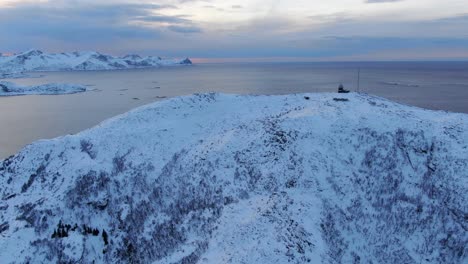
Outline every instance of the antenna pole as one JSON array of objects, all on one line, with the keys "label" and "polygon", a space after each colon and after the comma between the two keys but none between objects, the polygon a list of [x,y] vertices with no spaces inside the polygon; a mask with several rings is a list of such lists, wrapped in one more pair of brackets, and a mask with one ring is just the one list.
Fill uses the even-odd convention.
[{"label": "antenna pole", "polygon": [[359,93],[360,91],[360,68],[358,68],[358,81],[357,85],[358,83],[357,90]]}]

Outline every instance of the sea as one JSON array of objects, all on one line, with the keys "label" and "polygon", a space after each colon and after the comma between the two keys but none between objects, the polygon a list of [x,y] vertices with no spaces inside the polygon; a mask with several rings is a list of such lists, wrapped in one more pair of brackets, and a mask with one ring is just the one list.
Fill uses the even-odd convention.
[{"label": "sea", "polygon": [[222,93],[275,95],[280,94],[336,92],[339,85],[343,84],[347,90],[376,95],[405,104],[433,110],[468,113],[468,62],[328,62],[302,63],[218,63],[148,69],[109,71],[67,72],[41,72],[29,73],[27,77],[19,79],[3,79],[25,85],[33,85],[49,83],[70,83],[87,85],[90,91],[83,93],[67,95],[36,95],[5,97],[0,97],[0,159],[5,158],[17,152],[26,145],[40,139],[48,139],[69,134],[73,134],[92,127],[109,118],[125,112],[136,107],[173,97],[197,93],[217,92]]}]

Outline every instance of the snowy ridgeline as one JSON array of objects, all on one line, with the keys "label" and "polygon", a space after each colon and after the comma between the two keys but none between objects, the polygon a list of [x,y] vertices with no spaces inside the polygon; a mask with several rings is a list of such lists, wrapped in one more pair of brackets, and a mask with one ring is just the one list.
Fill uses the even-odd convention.
[{"label": "snowy ridgeline", "polygon": [[3,96],[31,95],[49,95],[70,94],[84,92],[87,90],[86,86],[74,84],[59,84],[53,83],[34,86],[22,86],[9,82],[4,81],[0,81],[0,97]]},{"label": "snowy ridgeline", "polygon": [[143,68],[178,65],[189,65],[193,63],[188,58],[183,60],[171,59],[163,59],[159,57],[141,57],[138,55],[129,55],[122,57],[115,57],[94,52],[85,52],[57,53],[49,54],[38,50],[32,50],[12,56],[0,57],[0,77],[2,76],[1,72],[7,73],[14,73],[32,71],[62,71],[85,70],[111,70],[122,69]]},{"label": "snowy ridgeline", "polygon": [[430,111],[398,104],[376,97],[351,93],[342,96],[350,101],[333,101],[334,94],[318,94],[275,96],[246,96],[206,94],[176,98],[142,107],[78,134],[34,143],[0,163],[0,256],[2,263],[47,262],[112,263],[467,263],[468,227],[468,115]]}]

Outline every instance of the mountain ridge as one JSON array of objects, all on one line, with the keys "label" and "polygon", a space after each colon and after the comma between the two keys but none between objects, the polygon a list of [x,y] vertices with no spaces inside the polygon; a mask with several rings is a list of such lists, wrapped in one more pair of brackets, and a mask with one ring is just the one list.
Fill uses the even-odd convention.
[{"label": "mountain ridge", "polygon": [[142,57],[138,55],[128,55],[121,57],[116,57],[92,51],[63,53],[45,53],[39,50],[33,50],[28,51],[10,56],[0,57],[0,70],[7,73],[33,71],[70,71],[77,70],[81,71],[96,70],[111,70],[126,69],[145,68],[166,66],[185,65],[192,65],[191,60],[187,58],[182,60],[172,59],[163,59],[160,57],[147,56],[149,57]]},{"label": "mountain ridge", "polygon": [[247,96],[216,94],[201,94],[170,99],[138,108],[77,134],[33,143],[14,156],[0,162],[0,245],[3,249],[0,256],[6,263],[43,262],[60,262],[187,263],[369,263],[464,263],[467,259],[468,236],[466,230],[468,171],[468,116],[401,105],[381,98],[355,93],[341,95],[348,102],[335,102],[337,93],[272,96]]}]

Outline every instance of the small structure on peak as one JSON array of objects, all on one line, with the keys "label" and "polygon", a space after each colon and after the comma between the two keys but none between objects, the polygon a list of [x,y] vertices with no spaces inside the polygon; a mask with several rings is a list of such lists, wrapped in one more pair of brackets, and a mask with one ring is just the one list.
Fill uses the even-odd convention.
[{"label": "small structure on peak", "polygon": [[341,102],[347,102],[350,100],[346,98],[333,98],[334,101]]},{"label": "small structure on peak", "polygon": [[349,93],[350,91],[349,90],[345,90],[343,84],[340,84],[338,89],[338,93]]}]

